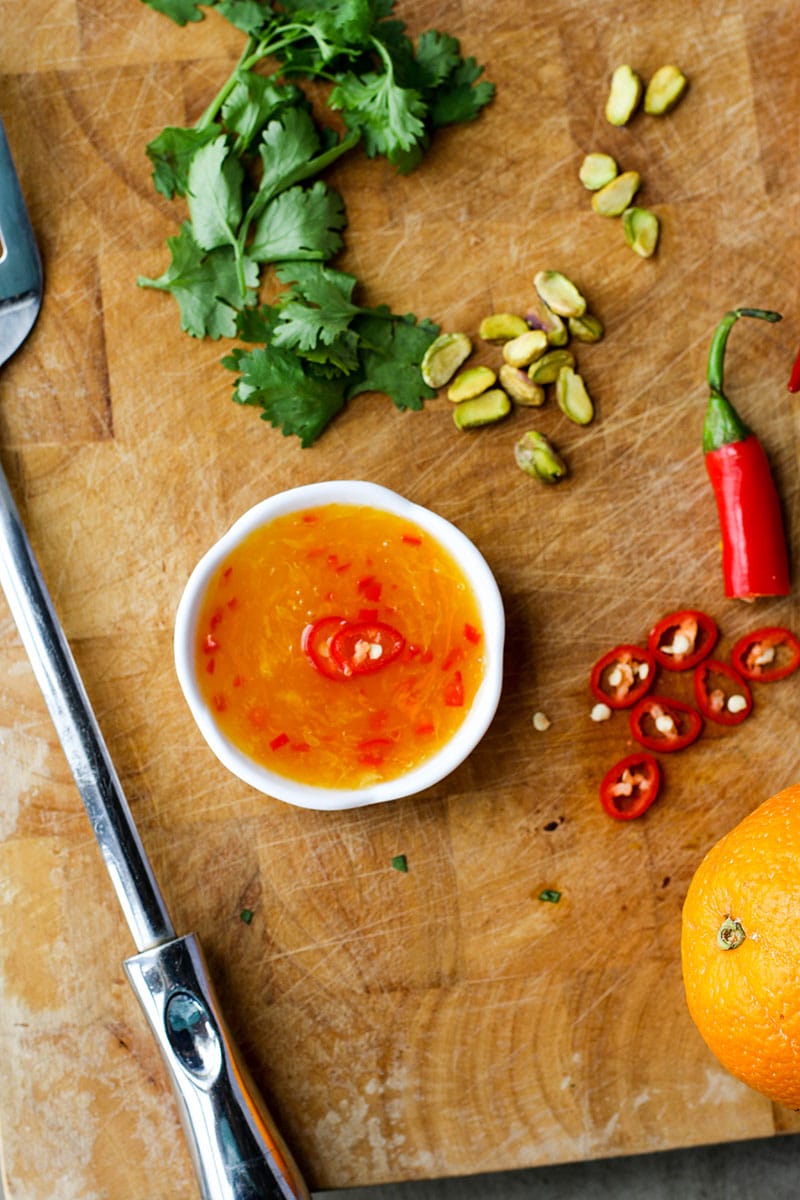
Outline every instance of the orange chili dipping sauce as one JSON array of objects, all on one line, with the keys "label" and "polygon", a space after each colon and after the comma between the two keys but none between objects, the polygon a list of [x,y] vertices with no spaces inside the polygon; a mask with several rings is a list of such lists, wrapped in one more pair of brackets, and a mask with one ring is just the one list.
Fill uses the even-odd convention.
[{"label": "orange chili dipping sauce", "polygon": [[391,513],[361,505],[328,504],[276,518],[247,537],[226,559],[210,582],[200,610],[196,640],[196,671],[202,695],[222,733],[242,752],[281,776],[322,787],[355,789],[396,778],[425,762],[453,736],[468,712],[485,672],[484,639],[477,598],[456,560],[430,533]]}]

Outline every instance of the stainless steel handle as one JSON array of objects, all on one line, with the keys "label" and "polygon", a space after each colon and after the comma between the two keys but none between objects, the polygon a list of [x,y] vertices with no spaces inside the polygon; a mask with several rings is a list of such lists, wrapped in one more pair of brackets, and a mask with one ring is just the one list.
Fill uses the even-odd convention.
[{"label": "stainless steel handle", "polygon": [[124,968],[148,1019],[168,1071],[204,1200],[308,1200],[309,1194],[299,1172],[266,1110],[253,1098],[257,1096],[238,1057],[214,994],[199,944],[193,934],[158,946],[127,959]]}]

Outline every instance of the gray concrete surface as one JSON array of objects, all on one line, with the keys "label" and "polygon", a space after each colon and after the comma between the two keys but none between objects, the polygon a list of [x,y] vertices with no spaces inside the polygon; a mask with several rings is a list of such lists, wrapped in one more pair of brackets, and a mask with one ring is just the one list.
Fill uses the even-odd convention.
[{"label": "gray concrete surface", "polygon": [[800,1200],[800,1135],[784,1135],[774,1138],[626,1158],[542,1168],[508,1173],[314,1193],[322,1200],[539,1200]]}]

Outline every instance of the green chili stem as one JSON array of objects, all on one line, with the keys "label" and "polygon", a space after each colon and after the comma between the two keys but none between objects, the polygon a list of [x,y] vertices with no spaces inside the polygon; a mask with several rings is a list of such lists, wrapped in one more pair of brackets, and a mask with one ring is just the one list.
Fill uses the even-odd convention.
[{"label": "green chili stem", "polygon": [[728,311],[716,327],[709,351],[707,376],[710,392],[703,432],[703,449],[705,453],[718,449],[724,445],[744,440],[752,433],[724,394],[723,386],[725,353],[729,334],[739,317],[752,317],[774,323],[782,319],[782,315],[774,311],[743,307]]}]

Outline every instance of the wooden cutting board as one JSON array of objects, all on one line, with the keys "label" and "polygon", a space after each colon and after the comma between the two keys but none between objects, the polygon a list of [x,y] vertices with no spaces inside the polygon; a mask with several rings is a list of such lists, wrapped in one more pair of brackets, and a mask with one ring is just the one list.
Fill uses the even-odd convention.
[{"label": "wooden cutting board", "polygon": [[[769,449],[799,562],[798,407],[785,386],[800,338],[799,37],[794,5],[761,0],[549,3],[401,0],[398,11],[415,33],[433,25],[458,36],[497,84],[497,99],[476,124],[442,132],[422,167],[407,178],[354,154],[334,172],[351,221],[340,266],[361,278],[365,299],[473,333],[490,310],[526,310],[536,270],[557,267],[578,281],[608,332],[578,357],[598,410],[592,426],[576,428],[550,404],[474,434],[456,432],[445,397],[402,415],[384,397],[362,396],[308,451],[232,404],[222,345],[187,338],[171,298],[135,287],[138,274],[160,274],[182,213],[153,192],[144,146],[163,126],[194,120],[225,78],[242,47],[236,30],[215,18],[182,30],[135,0],[35,0],[3,7],[0,106],[43,253],[48,288],[37,330],[0,378],[0,452],[179,932],[198,931],[245,1055],[314,1189],[494,1170],[762,1136],[797,1128],[797,1119],[732,1080],[707,1053],[684,1008],[678,949],[681,902],[702,853],[758,801],[800,777],[799,677],[758,693],[755,713],[740,730],[708,729],[700,744],[667,763],[664,797],[642,822],[615,824],[599,809],[598,779],[630,747],[624,719],[592,723],[587,678],[592,662],[615,642],[640,640],[660,614],[682,605],[706,608],[722,626],[722,649],[758,623],[800,624],[796,597],[750,606],[723,600],[716,516],[700,450],[707,344],[721,314],[739,303],[783,310],[781,326],[741,322],[730,341],[729,392]],[[186,710],[171,663],[172,615],[188,574],[201,553],[251,504],[284,487],[339,476],[379,481],[436,510],[471,536],[493,566],[508,612],[505,694],[490,733],[460,770],[421,797],[339,815],[297,810],[249,791],[212,758]],[[10,1198],[189,1199],[197,1194],[160,1061],[120,966],[133,947],[6,606],[0,601],[0,1025],[4,1055],[0,1115]],[[657,257],[641,262],[624,244],[619,222],[594,216],[576,170],[588,150],[605,150],[642,175],[641,199],[659,214],[664,229]],[[646,76],[670,60],[686,71],[692,87],[674,114],[613,130],[601,115],[611,70],[626,61]],[[518,435],[536,425],[554,439],[570,465],[570,479],[550,490],[518,472],[512,453]],[[545,734],[530,723],[539,708],[553,721]],[[544,886],[562,892],[558,905],[536,899]],[[497,350],[480,346],[475,361],[496,362]],[[396,853],[408,857],[407,875],[390,869]]]}]

